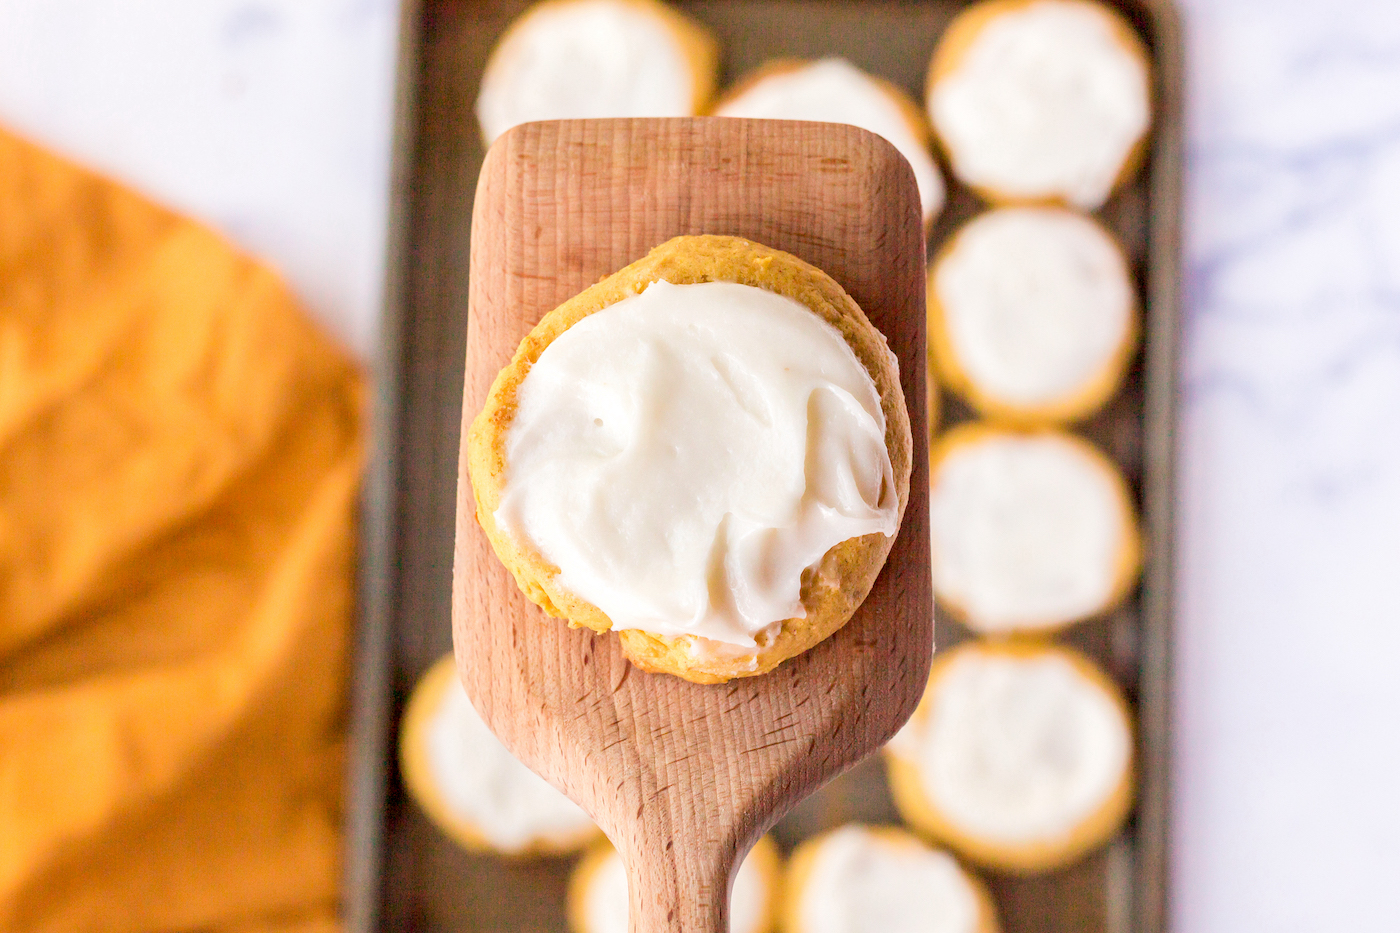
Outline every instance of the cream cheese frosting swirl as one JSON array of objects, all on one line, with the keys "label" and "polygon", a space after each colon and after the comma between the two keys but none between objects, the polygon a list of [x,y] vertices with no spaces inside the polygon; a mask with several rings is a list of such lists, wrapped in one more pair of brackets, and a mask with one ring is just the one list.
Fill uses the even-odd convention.
[{"label": "cream cheese frosting swirl", "polygon": [[664,636],[693,635],[751,649],[782,620],[806,616],[801,600],[802,573],[838,543],[871,533],[896,534],[900,512],[876,384],[838,331],[793,299],[730,281],[677,285],[657,280],[641,292],[581,319],[546,346],[520,385],[517,408],[506,439],[506,484],[493,519],[507,534],[526,541],[559,569],[559,583],[606,614],[615,629],[638,629]]}]

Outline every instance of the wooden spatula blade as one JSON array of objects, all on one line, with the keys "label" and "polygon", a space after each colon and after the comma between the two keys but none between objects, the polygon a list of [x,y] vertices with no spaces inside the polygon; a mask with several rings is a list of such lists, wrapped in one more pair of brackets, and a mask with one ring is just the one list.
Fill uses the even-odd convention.
[{"label": "wooden spatula blade", "polygon": [[695,118],[545,122],[520,126],[500,138],[485,158],[473,213],[464,425],[480,410],[493,379],[534,324],[559,303],[677,234],[739,235],[792,253],[826,271],[852,295],[896,352],[916,444],[910,497],[898,539],[868,598],[848,624],[822,644],[766,675],[709,687],[637,670],[624,661],[616,637],[569,629],[526,600],[476,524],[464,448],[459,480],[453,607],[455,652],[466,691],[483,718],[514,753],[588,810],[618,848],[628,867],[633,931],[724,930],[734,862],[794,803],[883,744],[911,714],[922,692],[932,650],[932,603],[928,547],[924,332],[924,246],[918,193],[908,164],[888,142],[854,127],[811,123]]}]

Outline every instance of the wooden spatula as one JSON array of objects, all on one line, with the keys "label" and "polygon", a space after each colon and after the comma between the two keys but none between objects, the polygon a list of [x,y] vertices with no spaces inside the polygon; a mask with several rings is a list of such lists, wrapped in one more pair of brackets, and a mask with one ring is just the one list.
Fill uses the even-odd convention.
[{"label": "wooden spatula", "polygon": [[883,744],[911,714],[924,687],[932,649],[932,605],[928,544],[924,331],[924,251],[918,194],[911,171],[892,145],[855,127],[825,124],[700,118],[546,122],[520,126],[499,139],[485,158],[473,212],[464,428],[481,408],[493,379],[531,327],[557,304],[676,234],[738,235],[792,253],[826,271],[853,296],[896,353],[916,444],[910,498],[897,541],[868,598],[847,625],[822,644],[766,675],[708,687],[636,670],[622,657],[616,637],[570,629],[526,600],[476,524],[464,451],[459,472],[453,613],[456,658],[466,691],[487,723],[516,755],[586,809],[614,842],[627,866],[633,932],[719,933],[727,928],[728,898],[735,861],[794,803]]}]

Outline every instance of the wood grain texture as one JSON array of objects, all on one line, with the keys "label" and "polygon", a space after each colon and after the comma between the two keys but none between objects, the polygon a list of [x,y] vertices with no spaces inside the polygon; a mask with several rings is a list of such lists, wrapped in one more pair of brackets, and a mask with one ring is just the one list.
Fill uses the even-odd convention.
[{"label": "wood grain texture", "polygon": [[[897,542],[869,597],[848,624],[821,645],[763,676],[710,687],[635,670],[623,659],[615,637],[569,629],[527,600],[495,556],[476,521],[463,450],[459,479],[452,623],[459,670],[474,705],[510,750],[591,812],[628,863],[633,931],[724,930],[734,862],[788,807],[883,744],[913,711],[924,686],[932,648],[932,604],[928,549],[927,450],[916,442],[910,499]],[[492,380],[530,328],[555,305],[675,235],[709,233],[742,236],[797,255],[829,273],[854,297],[896,352],[914,437],[925,437],[923,242],[917,190],[906,162],[882,139],[846,125],[702,119],[565,121],[520,126],[498,140],[485,159],[474,205],[463,421],[479,412]]]}]

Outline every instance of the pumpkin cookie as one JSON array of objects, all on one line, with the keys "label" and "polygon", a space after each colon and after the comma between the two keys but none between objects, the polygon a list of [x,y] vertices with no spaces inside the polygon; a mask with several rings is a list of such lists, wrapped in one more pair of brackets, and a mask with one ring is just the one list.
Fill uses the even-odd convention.
[{"label": "pumpkin cookie", "polygon": [[993,869],[1028,874],[1065,866],[1110,839],[1130,813],[1133,785],[1133,738],[1130,714],[1119,690],[1105,674],[1078,652],[1047,644],[970,642],[936,655],[924,698],[909,725],[884,751],[890,784],[897,808],[911,825],[972,860]]},{"label": "pumpkin cookie", "polygon": [[891,827],[850,824],[804,841],[793,853],[784,894],[784,933],[998,933],[999,926],[993,902],[985,886],[945,852],[931,848],[904,830]]},{"label": "pumpkin cookie", "polygon": [[513,23],[495,47],[483,71],[476,112],[487,145],[514,125],[537,120],[588,118],[694,116],[707,105],[716,85],[718,46],[709,31],[690,18],[654,0],[546,0],[531,7]]},{"label": "pumpkin cookie", "polygon": [[1130,180],[1143,160],[1151,118],[1149,58],[1141,40],[1121,15],[1092,0],[983,0],[964,9],[953,19],[937,45],[930,66],[926,102],[936,138],[948,156],[953,174],[993,203],[1060,203],[1082,210],[1097,210],[1113,191]]},{"label": "pumpkin cookie", "polygon": [[933,583],[937,603],[979,634],[1049,632],[1112,609],[1132,590],[1140,565],[1139,532],[1127,485],[1113,464],[1086,440],[1058,431],[1013,431],[975,423],[957,426],[936,441],[930,463],[930,516]]},{"label": "pumpkin cookie", "polygon": [[1051,424],[1082,419],[1094,413],[1118,390],[1133,354],[1137,333],[1135,292],[1122,247],[1100,223],[1060,208],[1014,207],[991,210],[969,221],[942,247],[929,273],[927,302],[929,351],[941,380],[988,417],[1023,425]]},{"label": "pumpkin cookie", "polygon": [[400,736],[400,765],[406,788],[428,817],[446,834],[467,849],[493,851],[512,856],[558,854],[581,849],[601,834],[584,810],[512,756],[477,715],[459,681],[452,654],[435,663],[417,684],[405,710]]},{"label": "pumpkin cookie", "polygon": [[497,378],[468,435],[468,465],[480,525],[526,595],[550,614],[599,632],[619,630],[625,655],[641,668],[708,683],[763,673],[820,642],[845,624],[868,593],[891,548],[907,500],[912,451],[909,422],[892,352],[855,302],[826,274],[790,255],[732,236],[677,237],[545,315]]}]

